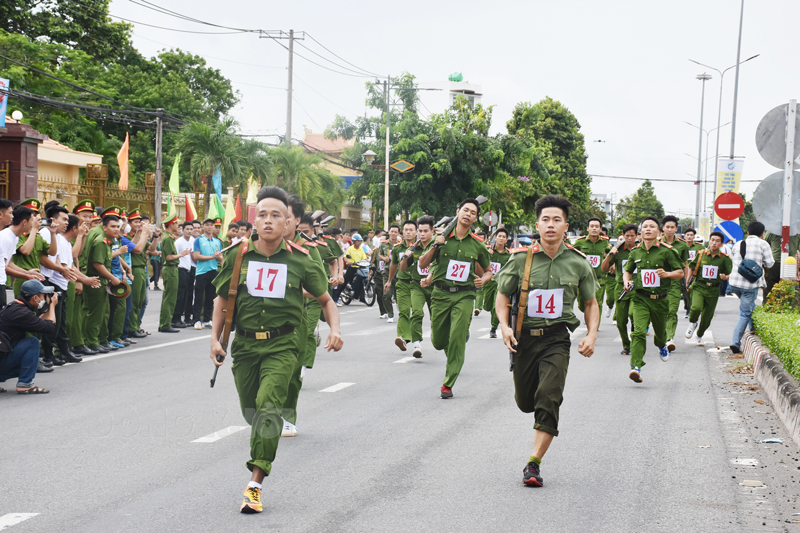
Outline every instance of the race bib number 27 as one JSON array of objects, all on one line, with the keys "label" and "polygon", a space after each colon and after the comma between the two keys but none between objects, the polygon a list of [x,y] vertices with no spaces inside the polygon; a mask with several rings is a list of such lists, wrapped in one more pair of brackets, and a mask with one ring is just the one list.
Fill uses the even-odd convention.
[{"label": "race bib number 27", "polygon": [[470,263],[462,261],[450,260],[447,267],[446,278],[448,280],[458,282],[464,282],[468,281],[470,270]]},{"label": "race bib number 27", "polygon": [[287,265],[254,261],[250,261],[248,266],[247,279],[246,281],[248,292],[251,296],[257,297],[274,298],[284,298],[285,296],[287,281]]}]

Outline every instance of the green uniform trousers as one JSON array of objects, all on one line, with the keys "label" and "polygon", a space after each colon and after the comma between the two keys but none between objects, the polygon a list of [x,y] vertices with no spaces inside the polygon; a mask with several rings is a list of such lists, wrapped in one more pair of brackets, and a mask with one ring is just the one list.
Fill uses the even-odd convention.
[{"label": "green uniform trousers", "polygon": [[373,279],[374,279],[376,300],[379,307],[379,311],[381,316],[388,313],[385,307],[384,300],[384,289],[383,291],[384,278],[382,272],[376,269]]},{"label": "green uniform trousers", "polygon": [[68,287],[67,316],[67,333],[70,340],[70,347],[76,347],[84,344],[83,330],[84,324],[83,294],[76,294],[76,282],[69,282]]},{"label": "green uniform trousers", "polygon": [[432,343],[435,349],[445,351],[447,359],[445,379],[443,385],[449,387],[454,386],[464,364],[466,339],[471,321],[474,305],[475,291],[463,291],[455,293],[446,292],[434,287],[431,299],[431,307]]},{"label": "green uniform trousers", "polygon": [[112,303],[110,300],[109,307],[115,304],[114,314],[109,329],[109,339],[119,342],[123,332],[127,303],[127,298],[123,299],[119,299],[115,298],[116,302]]},{"label": "green uniform trousers", "polygon": [[297,415],[297,406],[306,368],[313,368],[317,347],[315,333],[322,307],[314,300],[307,303],[304,310],[304,322],[297,330],[299,341],[298,357],[291,378],[288,389],[287,397],[282,409],[283,418],[291,423],[296,425]]},{"label": "green uniform trousers", "polygon": [[249,339],[236,334],[231,346],[232,370],[244,418],[251,426],[251,459],[246,463],[251,472],[256,465],[269,475],[275,457],[283,426],[281,411],[287,396],[289,384],[297,359],[298,331],[286,335],[268,340]]},{"label": "green uniform trousers", "polygon": [[677,313],[682,299],[680,280],[672,280],[671,283],[667,299],[668,303],[668,314],[666,322],[666,336],[667,340],[674,339],[675,334],[677,329],[678,319]]},{"label": "green uniform trousers", "polygon": [[713,318],[719,297],[719,286],[707,287],[699,287],[695,286],[690,290],[691,300],[690,322],[695,324],[700,318],[700,322],[696,332],[697,337],[702,337],[707,330]]},{"label": "green uniform trousers", "polygon": [[[606,290],[605,288],[606,296],[606,304],[609,309],[611,309],[615,306],[616,298],[619,296],[615,296],[615,292],[616,280],[614,276],[610,276],[605,279]],[[597,303],[600,304],[600,302]]]},{"label": "green uniform trousers", "polygon": [[[389,291],[383,291],[382,297],[384,309],[389,318],[394,318],[394,309],[392,301],[393,296],[395,296],[397,281],[396,276],[393,280]],[[384,285],[388,277],[388,269],[383,274],[382,279]]]},{"label": "green uniform trousers", "polygon": [[398,310],[397,333],[397,337],[402,339],[407,342],[410,342],[412,337],[411,326],[411,313],[412,309],[411,286],[413,282],[404,280],[398,280],[396,288],[396,299]]},{"label": "green uniform trousers", "polygon": [[84,332],[84,338],[86,346],[95,348],[100,344],[106,344],[108,341],[108,323],[110,312],[110,308],[109,295],[106,290],[104,284],[101,287],[96,289],[84,286],[83,295],[84,312],[86,318]]},{"label": "green uniform trousers", "polygon": [[[632,295],[627,295],[624,299],[616,304],[616,308],[614,316],[624,349],[630,350],[631,344],[628,332],[628,326],[629,320],[632,324],[631,305]],[[615,289],[616,299],[619,299],[623,291],[623,285],[617,282]]]},{"label": "green uniform trousers", "polygon": [[560,406],[563,400],[563,394],[570,357],[570,332],[565,326],[562,332],[558,332],[542,337],[535,337],[523,334],[517,347],[517,352],[514,356],[514,366],[513,375],[515,390],[515,399],[520,411],[527,413],[534,412],[535,421],[534,429],[558,436],[558,422]]},{"label": "green uniform trousers", "polygon": [[633,316],[634,330],[631,334],[631,354],[630,365],[640,368],[645,365],[643,358],[646,351],[647,328],[652,324],[653,328],[655,346],[660,348],[666,345],[666,322],[669,306],[668,297],[656,300],[634,293],[632,297],[631,312]]},{"label": "green uniform trousers", "polygon": [[140,315],[141,309],[146,297],[147,291],[147,276],[146,267],[133,267],[134,278],[132,288],[132,306],[129,327],[129,332],[133,333],[140,329]]},{"label": "green uniform trousers", "polygon": [[[596,298],[598,305],[599,312],[598,321],[598,328],[602,317],[602,305],[604,300],[604,296],[606,288],[605,284],[604,279],[598,281],[598,288],[596,292]],[[584,311],[584,302],[579,296],[577,297],[579,310],[583,313]]]},{"label": "green uniform trousers", "polygon": [[495,303],[497,292],[497,282],[492,280],[482,287],[483,294],[483,309],[491,313],[491,329],[496,330],[499,325],[499,320],[496,313],[495,307]]},{"label": "green uniform trousers", "polygon": [[160,314],[159,329],[163,329],[170,328],[174,311],[176,304],[179,278],[177,266],[165,266],[162,271],[163,285],[162,300]]},{"label": "green uniform trousers", "polygon": [[16,278],[14,279],[13,288],[13,293],[15,298],[19,298],[21,287],[21,286],[26,280],[25,280],[21,278]]},{"label": "green uniform trousers", "polygon": [[424,308],[427,304],[429,315],[431,311],[431,304],[432,286],[425,287],[421,287],[418,281],[411,282],[411,302],[412,306],[411,325],[411,339],[413,342],[422,341],[423,334],[422,329],[422,325],[425,314]]},{"label": "green uniform trousers", "polygon": [[482,287],[481,289],[477,290],[474,304],[474,308],[480,310],[484,308],[484,291]]}]

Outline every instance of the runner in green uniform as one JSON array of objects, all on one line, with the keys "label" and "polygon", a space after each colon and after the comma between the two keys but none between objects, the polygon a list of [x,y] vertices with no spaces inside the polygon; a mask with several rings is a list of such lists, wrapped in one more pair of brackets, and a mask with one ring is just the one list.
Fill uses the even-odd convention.
[{"label": "runner in green uniform", "polygon": [[684,264],[668,244],[657,241],[659,230],[659,221],[653,217],[645,217],[641,223],[642,242],[631,251],[623,273],[623,280],[629,291],[635,291],[632,297],[632,310],[634,325],[631,342],[630,379],[637,383],[642,383],[641,369],[644,364],[643,359],[646,349],[646,338],[649,325],[653,325],[654,343],[658,349],[661,359],[666,362],[670,355],[666,345],[666,320],[669,307],[667,297],[673,280],[679,280],[684,273]]},{"label": "runner in green uniform", "polygon": [[513,373],[516,403],[523,413],[533,412],[535,416],[533,449],[523,473],[523,484],[539,488],[543,485],[540,464],[554,437],[558,435],[559,409],[562,402],[571,348],[570,332],[575,330],[580,323],[573,311],[574,302],[579,296],[584,300],[587,334],[578,344],[578,353],[588,358],[593,355],[599,321],[599,304],[596,299],[597,283],[591,267],[584,256],[562,240],[567,229],[570,203],[564,197],[546,196],[536,201],[537,225],[541,240],[532,244],[527,306],[521,309],[524,316],[519,340],[509,324],[511,296],[521,293],[529,250],[525,248],[513,250],[511,259],[500,271],[497,277],[498,290],[496,304],[504,344],[513,353]]},{"label": "runner in green uniform", "polygon": [[297,360],[299,339],[297,331],[303,320],[304,291],[316,298],[322,308],[331,330],[324,349],[338,351],[342,346],[337,308],[327,292],[327,280],[320,266],[313,261],[303,248],[283,239],[289,215],[287,194],[279,187],[265,187],[258,191],[255,224],[257,235],[236,245],[237,254],[229,254],[214,282],[217,294],[213,312],[210,356],[215,366],[223,365],[226,348],[220,344],[234,266],[240,246],[243,253],[235,305],[235,335],[231,344],[232,370],[244,419],[252,426],[250,443],[251,457],[246,466],[252,473],[240,510],[244,513],[262,512],[261,485],[265,476],[269,475],[280,438],[282,423],[281,412]]},{"label": "runner in green uniform", "polygon": [[[660,241],[670,245],[682,262],[684,266],[683,280],[687,277],[688,271],[689,252],[686,243],[676,236],[679,219],[672,215],[668,215],[662,218],[663,235],[661,237]],[[676,349],[674,338],[676,332],[678,319],[678,311],[682,297],[681,286],[680,280],[670,284],[668,299],[668,312],[666,328],[667,342],[667,349],[671,352]]]},{"label": "runner in green uniform", "polygon": [[[479,314],[484,307],[484,301],[485,287],[481,287],[476,293],[475,303],[475,308],[473,313],[476,318]],[[476,231],[475,233],[483,242],[487,242],[486,233],[482,231]]]},{"label": "runner in green uniform", "polygon": [[[376,294],[376,298],[379,297],[383,299],[383,306],[386,314],[381,316],[381,318],[387,318],[387,323],[394,323],[394,308],[392,300],[395,295],[396,281],[393,282],[389,291],[384,291],[384,286],[389,277],[389,272],[391,264],[391,252],[398,239],[400,230],[398,225],[394,224],[389,228],[387,240],[382,240],[378,249],[378,268],[381,272],[380,295]],[[376,282],[376,288],[380,285]]]},{"label": "runner in green uniform", "polygon": [[[599,306],[602,306],[606,289],[606,281],[607,275],[601,268],[602,263],[608,253],[611,249],[608,238],[601,235],[602,222],[599,218],[593,217],[588,220],[587,235],[577,239],[574,244],[574,248],[582,252],[586,257],[595,274],[599,287],[596,294],[596,299]],[[578,301],[578,306],[581,312],[584,312],[583,301],[579,296]],[[610,317],[610,308],[607,314]]]},{"label": "runner in green uniform", "polygon": [[[697,253],[705,249],[703,245],[695,242],[696,231],[692,228],[688,228],[684,233],[684,243],[686,244],[688,253],[688,261],[693,261]],[[686,278],[682,282],[682,296],[684,301],[685,319],[689,318],[691,304],[688,287],[685,286]]]},{"label": "runner in green uniform", "polygon": [[[494,244],[490,249],[490,269],[495,277],[510,258],[510,253],[507,246],[509,235],[508,230],[504,228],[500,228],[494,233],[495,240]],[[493,278],[483,287],[484,297],[484,310],[490,312],[491,316],[491,327],[489,335],[490,338],[497,338],[496,330],[499,324],[499,320],[495,308],[495,302],[497,291],[497,286],[496,282]]]},{"label": "runner in green uniform", "polygon": [[[623,227],[623,236],[624,242],[618,242],[617,246],[613,247],[602,263],[602,269],[607,272],[613,266],[615,270],[615,284],[614,288],[615,300],[619,300],[624,290],[623,273],[631,251],[635,246],[637,224],[628,224]],[[628,326],[629,318],[632,324],[632,316],[630,312],[630,305],[632,296],[629,292],[622,300],[617,303],[614,317],[621,339],[623,347],[621,354],[630,356],[630,339],[628,333]]]},{"label": "runner in green uniform", "polygon": [[[725,236],[720,232],[715,231],[710,234],[708,250],[700,251],[689,264],[689,271],[696,274],[690,288],[691,292],[692,303],[689,328],[685,331],[685,337],[690,340],[696,331],[698,346],[704,345],[703,336],[712,321],[719,297],[719,286],[721,282],[728,279],[733,267],[731,258],[720,250]],[[698,328],[698,318],[700,320]]]},{"label": "runner in green uniform", "polygon": [[407,351],[407,344],[411,342],[412,337],[411,326],[411,287],[413,280],[411,272],[400,268],[400,263],[408,249],[416,243],[417,233],[417,223],[412,220],[408,220],[403,223],[403,241],[391,250],[391,262],[388,277],[384,284],[384,292],[390,291],[396,275],[396,298],[398,310],[397,335],[395,343],[401,351]]},{"label": "runner in green uniform", "polygon": [[[456,216],[457,220],[456,227],[447,234],[438,235],[432,248],[419,258],[420,268],[426,268],[436,261],[432,279],[434,287],[431,302],[432,345],[438,350],[444,350],[447,358],[445,378],[440,390],[442,399],[453,398],[452,389],[464,364],[465,350],[474,304],[475,292],[492,278],[489,253],[484,244],[470,229],[480,213],[480,207],[476,199],[466,199],[459,204]],[[483,268],[483,276],[477,276],[476,267]]]},{"label": "runner in green uniform", "polygon": [[426,215],[419,218],[417,222],[417,234],[418,240],[411,255],[406,251],[400,263],[401,270],[410,274],[411,280],[410,284],[411,294],[411,339],[414,348],[413,355],[416,359],[422,357],[421,343],[423,338],[422,327],[425,306],[427,303],[429,315],[431,310],[431,298],[433,289],[431,285],[432,277],[430,268],[422,269],[419,265],[419,258],[430,249],[433,243],[433,231],[434,217]]}]

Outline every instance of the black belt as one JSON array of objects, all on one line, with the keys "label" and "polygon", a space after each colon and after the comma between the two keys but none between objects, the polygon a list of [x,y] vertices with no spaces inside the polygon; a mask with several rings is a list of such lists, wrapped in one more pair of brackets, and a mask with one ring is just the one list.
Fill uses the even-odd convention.
[{"label": "black belt", "polygon": [[668,293],[658,294],[653,294],[646,291],[642,289],[636,289],[637,293],[650,299],[656,300],[666,298],[668,295]]},{"label": "black belt", "polygon": [[721,284],[719,282],[715,283],[707,282],[696,281],[695,283],[696,283],[710,287],[717,287]]},{"label": "black belt", "polygon": [[410,284],[413,283],[419,284],[420,282],[420,280],[408,279],[403,279],[397,278],[398,280],[399,281]]},{"label": "black belt", "polygon": [[439,283],[433,285],[443,291],[451,293],[455,293],[463,291],[477,291],[478,289],[473,286],[449,286]]},{"label": "black belt", "polygon": [[523,329],[523,333],[528,330],[530,336],[540,337],[541,336],[546,336],[561,332],[566,329],[566,325],[562,323],[552,326],[543,328],[539,328]]},{"label": "black belt", "polygon": [[143,268],[141,269],[147,268],[146,265],[135,265],[131,267],[134,268]]},{"label": "black belt", "polygon": [[238,326],[236,329],[236,334],[248,338],[262,340],[270,339],[286,335],[294,331],[294,326],[284,326],[279,328],[275,328],[263,331],[249,331],[241,330]]}]

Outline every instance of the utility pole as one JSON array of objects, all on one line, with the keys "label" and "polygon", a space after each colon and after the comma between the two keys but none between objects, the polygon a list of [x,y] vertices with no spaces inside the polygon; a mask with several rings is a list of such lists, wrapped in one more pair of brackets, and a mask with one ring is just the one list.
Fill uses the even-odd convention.
[{"label": "utility pole", "polygon": [[292,124],[292,105],[293,83],[293,53],[294,31],[290,29],[289,32],[289,45],[288,49],[289,53],[288,64],[287,102],[287,109],[286,130],[285,143],[291,146]]},{"label": "utility pole", "polygon": [[390,156],[390,100],[389,96],[390,84],[390,75],[384,83],[384,90],[386,98],[386,130],[385,163],[385,180],[384,203],[384,228],[388,233],[389,227],[389,188]]},{"label": "utility pole", "polygon": [[164,109],[157,109],[156,124],[156,135],[155,150],[156,160],[155,183],[155,200],[154,219],[156,227],[160,228],[161,224],[162,187],[162,130]]},{"label": "utility pole", "polygon": [[702,81],[701,104],[701,111],[699,133],[699,139],[697,177],[696,204],[694,224],[696,229],[699,225],[701,202],[702,174],[702,153],[704,102],[704,96],[705,82],[713,77],[710,75],[704,73],[696,77],[697,79]]}]

